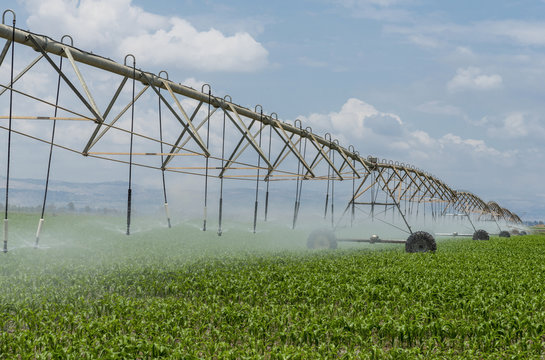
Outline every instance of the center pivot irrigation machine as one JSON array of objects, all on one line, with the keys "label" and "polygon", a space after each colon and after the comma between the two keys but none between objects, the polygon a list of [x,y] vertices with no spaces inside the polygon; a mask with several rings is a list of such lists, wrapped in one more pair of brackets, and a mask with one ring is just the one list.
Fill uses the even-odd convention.
[{"label": "center pivot irrigation machine", "polygon": [[[454,190],[437,177],[407,164],[361,156],[352,145],[344,147],[328,133],[321,137],[296,119],[292,124],[279,120],[276,113],[265,114],[259,104],[252,109],[235,104],[230,96],[218,97],[212,94],[211,88],[207,83],[199,90],[169,80],[166,70],[155,74],[138,69],[134,55],[127,55],[122,63],[76,48],[70,36],[66,35],[59,41],[16,28],[15,12],[7,9],[3,15],[0,36],[6,40],[0,55],[0,74],[8,78],[0,89],[0,98],[9,114],[0,116],[7,154],[3,252],[8,251],[8,212],[10,181],[10,164],[13,160],[13,143],[24,139],[42,143],[50,152],[43,154],[47,167],[42,210],[35,241],[37,247],[43,223],[54,148],[93,158],[124,164],[128,169],[127,218],[126,234],[130,235],[133,167],[138,167],[157,171],[162,180],[166,224],[170,225],[165,173],[200,176],[203,180],[204,215],[202,229],[207,230],[209,191],[212,185],[219,196],[217,204],[217,233],[222,234],[224,180],[246,181],[255,193],[253,217],[253,232],[259,217],[267,221],[270,209],[270,190],[277,184],[287,190],[286,184],[294,184],[295,192],[290,226],[295,228],[300,217],[303,187],[322,194],[325,204],[317,220],[325,221],[332,229],[312,231],[307,241],[310,248],[335,248],[339,241],[379,243],[404,243],[407,252],[435,251],[435,239],[429,232],[415,231],[413,226],[427,216],[430,222],[456,216],[471,225],[473,232],[469,234],[450,233],[445,235],[469,235],[476,239],[489,239],[487,231],[475,228],[474,222],[492,221],[503,235],[502,227],[516,226],[522,222],[517,215],[493,202],[486,203],[471,192]],[[376,235],[362,238],[336,238],[339,229],[352,227],[363,218],[386,224],[409,234],[407,240],[384,240]],[[264,205],[259,210],[260,184],[265,192]],[[344,201],[341,213],[335,213],[334,203]],[[6,18],[14,20],[11,26],[5,23]]]}]

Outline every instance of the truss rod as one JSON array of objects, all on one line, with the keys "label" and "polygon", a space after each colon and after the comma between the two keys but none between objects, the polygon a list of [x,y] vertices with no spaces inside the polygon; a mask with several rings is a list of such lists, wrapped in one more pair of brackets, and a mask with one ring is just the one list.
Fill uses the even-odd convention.
[{"label": "truss rod", "polygon": [[[66,57],[65,49],[68,49],[74,61],[78,62],[132,79],[145,83],[157,88],[159,87],[167,89],[166,84],[171,88],[172,92],[206,103],[208,103],[217,108],[222,106],[223,100],[214,96],[208,97],[208,95],[190,87],[173,82],[155,75],[149,72],[137,71],[133,75],[133,69],[129,66],[118,63],[108,58],[97,55],[62,43],[45,36],[16,28],[14,38],[15,42],[49,53]],[[270,116],[262,116],[258,113],[245,107],[233,103],[229,103],[225,110],[229,111],[233,110],[239,115],[261,122],[265,125],[269,125],[287,132],[296,134],[304,137],[305,130],[284,122],[277,121]],[[12,28],[4,24],[0,24],[0,37],[9,40],[12,36]],[[331,148],[330,142],[321,137],[316,136],[316,141],[321,144]],[[353,159],[357,159],[357,155],[343,148],[343,150],[347,156]],[[96,118],[100,121],[100,115]]]}]

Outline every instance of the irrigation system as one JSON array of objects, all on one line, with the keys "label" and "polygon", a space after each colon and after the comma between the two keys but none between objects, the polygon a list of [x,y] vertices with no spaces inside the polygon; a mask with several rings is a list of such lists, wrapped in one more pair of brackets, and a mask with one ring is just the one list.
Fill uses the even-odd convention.
[{"label": "irrigation system", "polygon": [[[522,223],[518,216],[494,202],[486,202],[470,192],[454,190],[438,177],[411,165],[360,154],[353,145],[343,146],[329,134],[319,135],[299,120],[291,122],[281,121],[276,113],[265,114],[261,105],[249,108],[236,104],[228,95],[220,97],[213,94],[211,86],[206,84],[199,90],[170,80],[166,70],[157,74],[139,69],[136,58],[129,53],[122,63],[76,48],[71,36],[65,35],[60,41],[17,28],[14,11],[6,10],[3,15],[0,33],[5,42],[0,55],[0,71],[3,67],[10,70],[9,82],[0,86],[0,100],[9,97],[9,107],[0,117],[0,128],[7,133],[7,143],[1,144],[7,153],[3,251],[8,252],[10,165],[12,158],[12,143],[23,137],[48,145],[47,166],[42,210],[35,241],[38,246],[44,219],[51,168],[57,150],[69,151],[83,157],[115,162],[127,167],[128,173],[126,234],[131,234],[131,223],[133,168],[140,167],[155,170],[162,180],[164,208],[168,226],[171,226],[165,173],[194,175],[202,178],[204,196],[202,229],[207,230],[210,187],[214,187],[219,194],[217,213],[217,234],[222,235],[224,181],[238,180],[255,183],[253,232],[260,217],[267,221],[270,209],[270,189],[280,182],[293,185],[293,207],[283,210],[292,212],[290,227],[296,228],[299,219],[303,192],[311,187],[323,195],[323,210],[320,215],[328,224],[328,230],[316,230],[308,238],[308,247],[336,247],[338,241],[404,243],[409,252],[436,250],[435,240],[432,235],[414,228],[418,218],[428,216],[435,220],[458,216],[474,228],[471,234],[450,234],[488,238],[487,232],[474,226],[475,222],[488,221],[496,223],[499,232],[512,225]],[[337,238],[334,231],[342,224],[355,225],[363,215],[389,224],[409,234],[407,240],[386,240],[374,235],[367,239]],[[36,87],[18,86],[25,79],[38,73],[56,80]],[[34,59],[28,62],[29,56],[16,56],[23,51],[33,54]],[[105,105],[100,108],[97,104],[97,94]],[[342,202],[343,206],[338,210],[334,205]],[[19,125],[41,123],[33,127]]]}]

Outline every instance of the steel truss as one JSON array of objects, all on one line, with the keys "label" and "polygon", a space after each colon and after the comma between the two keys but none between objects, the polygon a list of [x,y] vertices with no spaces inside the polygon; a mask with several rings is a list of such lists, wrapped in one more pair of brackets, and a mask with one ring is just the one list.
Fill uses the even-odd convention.
[{"label": "steel truss", "polygon": [[[55,116],[16,113],[9,116],[9,121],[67,121],[81,124],[81,132],[87,134],[80,147],[63,144],[61,140],[9,128],[2,123],[1,129],[85,156],[174,173],[189,174],[221,179],[232,179],[256,181],[256,213],[259,181],[266,182],[268,207],[269,182],[295,180],[297,188],[295,200],[293,227],[296,223],[303,184],[316,180],[327,182],[325,217],[330,216],[334,224],[333,198],[335,182],[347,180],[352,182],[352,193],[347,195],[348,203],[340,219],[348,215],[353,223],[358,206],[370,208],[371,217],[381,208],[398,212],[409,232],[413,233],[408,217],[426,209],[434,219],[445,215],[451,210],[484,219],[502,220],[512,223],[520,223],[521,219],[515,214],[493,202],[486,203],[475,195],[465,191],[456,191],[438,178],[411,165],[369,157],[362,157],[353,146],[343,147],[328,134],[322,136],[313,133],[310,127],[304,128],[298,119],[292,124],[279,120],[276,114],[264,114],[262,107],[258,105],[253,110],[234,103],[229,96],[219,97],[213,95],[210,86],[206,85],[200,91],[170,80],[166,71],[155,74],[79,49],[72,45],[7,25],[0,24],[0,35],[6,42],[0,55],[0,65],[4,64],[9,49],[16,43],[33,49],[39,54],[14,77],[12,82],[1,86],[0,96],[9,93],[55,110]],[[160,129],[159,134],[151,134],[117,124],[145,96],[154,98],[159,107],[159,113],[172,118],[178,128]],[[17,87],[18,82],[39,63],[48,65],[50,71],[58,76],[64,93],[70,93],[72,101],[63,104],[53,103],[44,96],[34,95]],[[95,100],[96,95],[86,81],[82,67],[93,69],[110,75],[103,88],[111,89],[111,95],[104,110],[100,109]],[[105,148],[105,139],[113,133],[129,135],[146,144],[145,150],[127,152]],[[210,127],[223,135],[222,144],[210,141]],[[127,102],[124,90],[131,84],[136,90]],[[56,56],[68,60],[68,65],[62,68],[57,64]],[[190,109],[186,104],[187,99],[196,103]],[[149,158],[161,159],[152,163]],[[220,231],[221,235],[221,212],[220,208]],[[206,228],[206,206],[204,216]]]}]

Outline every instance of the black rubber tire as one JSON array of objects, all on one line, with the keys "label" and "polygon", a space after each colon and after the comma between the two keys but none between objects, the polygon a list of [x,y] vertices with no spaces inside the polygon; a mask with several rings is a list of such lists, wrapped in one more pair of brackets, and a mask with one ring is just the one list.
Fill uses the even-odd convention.
[{"label": "black rubber tire", "polygon": [[418,231],[411,234],[407,239],[405,246],[405,251],[409,253],[424,252],[435,252],[437,248],[436,242],[434,238],[430,233],[422,231]]},{"label": "black rubber tire", "polygon": [[482,229],[479,229],[474,232],[472,239],[475,240],[489,240],[489,235],[487,231]]},{"label": "black rubber tire", "polygon": [[528,234],[527,233],[527,232],[523,230],[524,231],[520,231],[519,235],[523,236]]},{"label": "black rubber tire", "polygon": [[510,233],[509,232],[504,230],[505,231],[500,231],[499,236],[499,237],[503,237],[507,238],[511,237]]},{"label": "black rubber tire", "polygon": [[312,232],[309,236],[307,240],[307,248],[312,249],[337,249],[337,240],[335,235],[333,231],[326,229],[319,229]]}]

